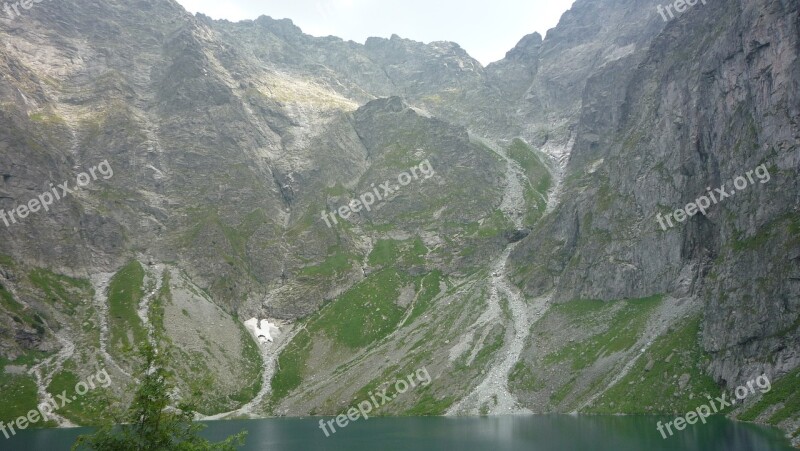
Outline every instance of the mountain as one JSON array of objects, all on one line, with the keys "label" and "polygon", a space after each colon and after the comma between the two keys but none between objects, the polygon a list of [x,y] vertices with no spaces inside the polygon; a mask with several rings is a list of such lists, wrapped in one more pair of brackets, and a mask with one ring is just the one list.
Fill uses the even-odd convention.
[{"label": "mountain", "polygon": [[[108,396],[126,397],[140,342],[155,342],[169,354],[182,397],[194,396],[207,416],[335,414],[400,375],[426,368],[433,380],[384,406],[381,414],[493,414],[525,412],[664,413],[693,410],[695,397],[730,389],[764,373],[774,389],[729,412],[733,417],[778,425],[797,438],[800,301],[800,249],[797,193],[799,44],[798,1],[707,3],[666,22],[650,2],[638,0],[578,0],[547,35],[527,35],[500,61],[484,67],[456,43],[371,38],[363,44],[307,35],[290,21],[266,17],[235,23],[190,15],[173,0],[81,2],[61,0],[0,19],[0,116],[0,210],[17,215],[0,229],[0,333],[4,389],[18,394],[2,414],[12,418],[96,368],[107,368],[115,384],[59,414],[55,424],[90,424],[104,414]],[[737,181],[740,175],[748,185],[680,223],[674,211]],[[279,323],[275,342],[261,346],[242,324],[254,316]],[[30,201],[48,199],[45,193],[59,194],[46,211]]]}]

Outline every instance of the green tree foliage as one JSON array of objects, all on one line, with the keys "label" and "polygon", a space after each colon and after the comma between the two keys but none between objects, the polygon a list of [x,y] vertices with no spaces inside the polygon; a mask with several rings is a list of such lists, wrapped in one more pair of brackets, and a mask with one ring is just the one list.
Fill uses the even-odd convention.
[{"label": "green tree foliage", "polygon": [[162,359],[152,347],[146,346],[142,352],[145,361],[144,370],[134,398],[127,411],[113,424],[106,425],[94,434],[80,436],[71,449],[74,451],[234,451],[244,444],[246,432],[242,432],[219,443],[212,443],[198,435],[206,427],[194,422],[195,410],[191,405],[181,404],[174,408],[170,407],[170,392],[172,388],[169,382],[169,374],[164,368]]}]

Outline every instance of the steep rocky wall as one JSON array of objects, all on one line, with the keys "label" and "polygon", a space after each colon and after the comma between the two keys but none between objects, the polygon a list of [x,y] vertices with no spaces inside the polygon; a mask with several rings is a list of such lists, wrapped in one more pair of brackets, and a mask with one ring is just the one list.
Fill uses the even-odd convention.
[{"label": "steep rocky wall", "polygon": [[[799,75],[797,2],[765,1],[709,5],[694,9],[669,23],[654,41],[633,71],[603,70],[587,83],[578,135],[568,165],[563,205],[533,233],[512,258],[519,267],[518,280],[532,296],[554,288],[560,302],[578,298],[607,299],[636,298],[658,293],[695,296],[705,302],[705,321],[702,344],[715,358],[708,369],[717,380],[731,385],[762,370],[779,377],[799,364],[797,350],[800,307],[796,278],[798,271],[798,142],[798,91]],[[707,187],[731,186],[735,178],[765,163],[772,177],[766,184],[757,179],[740,193],[666,231],[659,226],[656,214],[666,215],[707,193]]]}]

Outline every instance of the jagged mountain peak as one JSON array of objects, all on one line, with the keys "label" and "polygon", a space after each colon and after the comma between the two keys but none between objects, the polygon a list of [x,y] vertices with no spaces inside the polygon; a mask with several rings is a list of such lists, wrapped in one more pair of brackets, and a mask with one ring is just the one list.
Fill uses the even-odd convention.
[{"label": "jagged mountain peak", "polygon": [[265,28],[280,36],[289,37],[293,36],[304,35],[302,29],[298,26],[289,18],[279,19],[275,19],[266,15],[260,15],[254,22],[254,24]]},{"label": "jagged mountain peak", "polygon": [[535,31],[534,33],[527,35],[521,39],[513,49],[506,53],[505,60],[521,60],[538,58],[538,51],[542,44],[543,40],[542,35]]}]

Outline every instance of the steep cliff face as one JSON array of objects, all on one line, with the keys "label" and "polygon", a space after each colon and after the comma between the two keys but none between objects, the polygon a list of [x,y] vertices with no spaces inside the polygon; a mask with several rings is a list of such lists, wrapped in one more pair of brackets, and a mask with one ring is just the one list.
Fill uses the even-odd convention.
[{"label": "steep cliff face", "polygon": [[[638,298],[665,292],[703,305],[704,318],[701,343],[712,358],[705,369],[720,383],[731,387],[762,372],[779,379],[798,366],[798,249],[798,138],[798,90],[799,76],[797,2],[764,1],[705,5],[671,22],[647,49],[645,56],[602,69],[587,83],[576,141],[567,167],[563,204],[533,232],[512,259],[521,271],[517,279],[532,294],[554,290],[557,300]],[[712,192],[723,185],[732,196],[683,222],[663,231],[658,219]],[[619,65],[635,66],[631,71]]]}]

